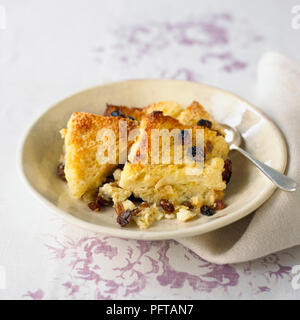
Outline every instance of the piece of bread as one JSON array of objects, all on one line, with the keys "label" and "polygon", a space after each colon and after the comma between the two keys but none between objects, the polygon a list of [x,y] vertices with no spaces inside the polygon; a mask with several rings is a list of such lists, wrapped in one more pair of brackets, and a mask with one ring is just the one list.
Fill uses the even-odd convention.
[{"label": "piece of bread", "polygon": [[175,102],[171,101],[160,101],[162,102],[155,103],[147,106],[143,108],[139,108],[133,107],[130,108],[126,106],[120,106],[109,104],[108,103],[106,109],[104,112],[103,116],[116,116],[118,115],[132,118],[140,122],[144,116],[153,112],[154,111],[162,111],[164,115],[167,115],[175,118],[179,116],[183,109],[180,105]]},{"label": "piece of bread", "polygon": [[174,118],[176,118],[179,116],[183,109],[178,103],[171,101],[160,101],[162,102],[155,103],[148,106],[144,108],[143,109],[146,114],[149,114],[153,112],[154,111],[160,111],[166,116],[170,116]]},{"label": "piece of bread", "polygon": [[215,122],[215,121],[199,102],[195,101],[190,105],[182,112],[180,114],[177,118],[182,124],[187,125],[196,125],[199,120],[209,120],[212,124],[212,129],[217,131],[221,135],[225,136],[224,130],[222,128],[219,124]]},{"label": "piece of bread", "polygon": [[[168,116],[164,116],[162,112],[155,111],[143,118],[140,124],[141,133],[137,140],[132,147],[129,156],[129,161],[125,165],[120,178],[119,185],[123,188],[132,192],[134,196],[142,199],[147,202],[159,204],[160,200],[164,199],[168,200],[175,205],[179,205],[186,201],[190,201],[196,207],[200,207],[203,205],[213,205],[216,200],[221,200],[223,196],[223,191],[226,187],[225,181],[223,181],[222,174],[224,170],[224,160],[227,158],[229,149],[224,137],[218,134],[215,130],[194,126],[184,125],[177,120]],[[169,132],[174,129],[185,130],[191,130],[192,134],[192,144],[195,144],[195,136],[196,129],[203,129],[204,137],[204,147],[205,157],[203,157],[203,170],[199,170],[197,162],[177,164],[174,161],[174,143],[177,143],[175,139],[171,139],[171,144],[170,149],[171,159],[171,164],[164,164],[160,162],[157,164],[150,163],[153,156],[151,152],[151,140],[150,135],[153,129],[167,129]],[[148,145],[148,150],[147,159],[142,151],[146,142]],[[163,150],[160,147],[159,152]]]},{"label": "piece of bread", "polygon": [[142,110],[144,109],[134,107],[130,108],[126,106],[120,106],[109,104],[107,104],[107,106],[104,112],[103,116],[114,116],[114,114],[118,115],[125,117],[129,117],[133,120],[135,120],[140,121],[145,114],[146,113]]},{"label": "piece of bread", "polygon": [[[65,140],[65,175],[71,196],[77,198],[82,197],[84,193],[94,190],[99,187],[118,165],[119,147],[119,120],[127,122],[127,133],[137,127],[137,122],[127,118],[117,117],[105,117],[94,114],[82,112],[74,112],[68,122],[67,129],[63,129],[62,133]],[[108,146],[99,139],[98,132],[102,129],[111,129],[114,133],[117,139],[116,147],[116,164],[107,163],[101,165],[97,159],[97,153],[103,147],[106,151]],[[133,141],[127,141],[129,149]]]}]

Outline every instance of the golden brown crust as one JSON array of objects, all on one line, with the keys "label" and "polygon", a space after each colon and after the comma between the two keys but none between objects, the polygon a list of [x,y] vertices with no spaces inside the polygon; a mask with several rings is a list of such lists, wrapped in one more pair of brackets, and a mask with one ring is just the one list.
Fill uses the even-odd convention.
[{"label": "golden brown crust", "polygon": [[162,102],[155,103],[143,108],[144,112],[147,114],[151,113],[154,111],[162,111],[165,116],[170,116],[176,118],[177,118],[182,111],[182,107],[177,103],[173,101],[160,101]]},{"label": "golden brown crust", "polygon": [[110,116],[112,112],[117,111],[127,117],[131,117],[138,121],[141,121],[144,116],[153,112],[154,111],[159,111],[163,112],[164,115],[167,115],[175,118],[179,116],[179,115],[182,111],[182,107],[178,104],[176,102],[170,101],[160,101],[162,102],[154,103],[152,104],[142,108],[138,108],[134,107],[130,108],[126,106],[119,106],[111,104],[107,104],[107,107],[104,113],[104,116]]},{"label": "golden brown crust", "polygon": [[165,116],[162,111],[153,111],[153,112],[149,114],[144,117],[141,123],[141,128],[148,132],[150,135],[150,130],[153,129],[160,129],[162,128],[167,129],[171,129],[169,130],[176,128],[181,129],[188,128],[182,124],[176,119],[170,116]]},{"label": "golden brown crust", "polygon": [[137,127],[137,122],[132,120],[128,118],[118,117],[106,117],[90,113],[80,112],[74,112],[71,117],[68,124],[68,128],[70,127],[72,128],[71,133],[71,138],[70,143],[77,143],[88,139],[88,137],[93,140],[100,129],[106,129],[104,128],[112,129],[117,137],[119,133],[119,121],[127,121],[128,130],[132,130],[133,128]]},{"label": "golden brown crust", "polygon": [[193,101],[185,110],[185,112],[189,114],[192,119],[193,117],[195,121],[197,121],[201,119],[213,120],[211,116],[210,115],[199,102],[195,101]]},{"label": "golden brown crust", "polygon": [[143,110],[144,109],[134,107],[130,108],[126,106],[120,106],[109,104],[108,103],[105,111],[103,115],[106,116],[110,116],[112,112],[116,111],[120,111],[119,112],[127,117],[131,117],[136,120],[139,121],[141,120],[145,113]]},{"label": "golden brown crust", "polygon": [[[82,112],[74,112],[68,122],[67,129],[65,136],[65,172],[70,192],[73,197],[79,198],[87,191],[98,187],[112,171],[119,164],[99,164],[97,160],[97,150],[103,146],[97,137],[99,130],[104,129],[112,129],[117,139],[117,158],[119,154],[118,142],[119,140],[119,121],[126,121],[127,125],[127,132],[137,127],[137,122],[127,118],[117,117],[105,117],[94,114]],[[128,149],[133,142],[128,140]]]},{"label": "golden brown crust", "polygon": [[215,122],[213,118],[211,116],[198,101],[193,101],[191,105],[190,105],[178,116],[178,120],[182,123],[186,125],[196,125],[198,121],[202,119],[207,120],[209,120],[212,124],[212,129],[217,131],[217,132],[223,136],[225,135],[223,130],[221,126]]}]

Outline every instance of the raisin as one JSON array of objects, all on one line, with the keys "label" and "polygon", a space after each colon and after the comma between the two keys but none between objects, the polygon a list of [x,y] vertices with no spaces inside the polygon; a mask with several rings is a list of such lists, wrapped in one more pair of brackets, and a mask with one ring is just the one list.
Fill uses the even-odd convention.
[{"label": "raisin", "polygon": [[112,205],[112,201],[109,199],[107,199],[102,196],[97,196],[96,201],[96,203],[100,205],[101,206],[107,206]]},{"label": "raisin", "polygon": [[164,211],[168,213],[173,213],[175,210],[174,205],[172,203],[165,199],[161,199],[160,204]]},{"label": "raisin", "polygon": [[65,170],[65,165],[62,161],[62,163],[59,163],[57,167],[56,172],[57,176],[64,181],[66,181],[65,173],[64,168]]},{"label": "raisin", "polygon": [[117,116],[124,117],[126,116],[121,112],[118,110],[114,110],[116,111],[112,111],[110,114],[110,116],[115,117],[119,117]]},{"label": "raisin", "polygon": [[98,202],[94,201],[89,203],[88,202],[88,207],[93,211],[99,211],[101,208],[100,204]]},{"label": "raisin", "polygon": [[212,128],[212,122],[208,120],[202,119],[200,119],[197,123],[198,126],[202,126],[210,129]]},{"label": "raisin", "polygon": [[132,210],[132,215],[135,215],[142,211],[143,209],[148,208],[150,207],[149,203],[145,202],[142,202],[136,209]]},{"label": "raisin", "polygon": [[131,220],[132,215],[132,211],[131,210],[127,210],[118,215],[117,219],[118,225],[119,223],[121,227],[122,227],[126,226]]},{"label": "raisin", "polygon": [[205,159],[205,152],[200,148],[196,146],[193,146],[188,149],[188,155],[190,155],[196,163],[197,162],[203,162]]},{"label": "raisin", "polygon": [[208,216],[212,216],[215,212],[214,209],[209,206],[205,205],[203,205],[200,210],[201,214]]},{"label": "raisin", "polygon": [[156,110],[152,112],[152,114],[154,117],[158,117],[164,114],[162,113],[164,112]]},{"label": "raisin", "polygon": [[132,216],[136,215],[143,210],[139,209],[141,208],[136,208],[131,211]]},{"label": "raisin", "polygon": [[150,206],[148,202],[142,202],[139,206],[140,209],[149,208]]},{"label": "raisin", "polygon": [[232,163],[230,159],[226,159],[224,163],[224,170],[222,174],[222,178],[226,183],[227,184],[229,183],[232,173]]},{"label": "raisin", "polygon": [[221,210],[224,209],[225,205],[223,201],[221,200],[216,200],[214,204],[214,208],[217,210]]},{"label": "raisin", "polygon": [[185,201],[181,204],[184,206],[188,207],[189,209],[193,209],[194,207],[190,201]]},{"label": "raisin", "polygon": [[124,212],[124,208],[122,203],[121,202],[117,202],[119,203],[116,203],[114,207],[117,214],[119,215],[123,213]]}]

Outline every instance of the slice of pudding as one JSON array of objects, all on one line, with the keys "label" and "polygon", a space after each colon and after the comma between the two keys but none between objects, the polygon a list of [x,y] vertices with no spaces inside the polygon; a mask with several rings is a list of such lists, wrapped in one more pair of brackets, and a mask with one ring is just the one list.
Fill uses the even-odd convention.
[{"label": "slice of pudding", "polygon": [[[118,117],[105,117],[94,114],[82,112],[74,112],[68,122],[67,129],[62,129],[61,134],[65,141],[64,143],[65,153],[64,157],[65,161],[65,176],[68,184],[70,195],[76,198],[82,197],[85,193],[95,191],[113,171],[119,164],[119,155],[127,150],[119,148],[119,135],[120,121],[125,122],[127,126],[127,135],[120,138],[123,147],[124,145],[123,140],[127,139],[128,150],[133,142],[128,140],[128,133],[137,126],[137,122],[128,118]],[[115,135],[116,147],[114,163],[105,163],[99,162],[99,154],[108,157],[111,155],[111,148],[114,146],[108,138],[102,139],[103,129],[109,129]]]},{"label": "slice of pudding", "polygon": [[[223,191],[226,187],[226,183],[223,179],[224,163],[227,158],[229,149],[224,137],[214,130],[204,125],[199,126],[195,125],[185,125],[181,123],[176,119],[169,116],[165,116],[162,112],[155,111],[143,118],[140,124],[140,128],[141,132],[137,140],[132,147],[128,158],[129,160],[125,165],[120,177],[119,186],[124,189],[131,191],[135,197],[139,198],[151,203],[160,204],[162,200],[167,200],[174,205],[180,205],[188,201],[196,208],[206,205],[213,206],[216,200],[221,200],[223,197]],[[159,141],[159,159],[158,163],[153,164],[153,157],[157,156],[151,149],[151,133],[153,129],[163,129],[170,132],[174,129],[178,129],[180,138],[190,133],[190,137],[186,137],[187,141],[190,139],[190,146],[187,150],[187,154],[190,153],[195,161],[179,164],[175,160],[175,156],[182,152],[183,157],[185,150],[181,141],[175,136],[170,141],[170,162],[165,164],[162,159],[162,148],[163,142],[161,138]],[[202,152],[198,152],[195,142],[196,129],[202,129],[203,137],[203,145]],[[148,147],[147,153],[144,152],[146,143]],[[177,143],[181,144],[176,149],[174,147]],[[199,170],[199,162],[202,166]]]}]

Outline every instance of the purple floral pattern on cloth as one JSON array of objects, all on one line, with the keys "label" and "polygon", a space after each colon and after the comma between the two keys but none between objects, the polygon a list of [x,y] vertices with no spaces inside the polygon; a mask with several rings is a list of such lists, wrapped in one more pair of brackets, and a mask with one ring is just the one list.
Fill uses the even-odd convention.
[{"label": "purple floral pattern on cloth", "polygon": [[25,297],[29,297],[33,300],[42,300],[44,296],[44,294],[43,290],[39,289],[37,289],[37,290],[33,292],[29,291],[27,291],[27,293],[23,296]]},{"label": "purple floral pattern on cloth", "polygon": [[[48,235],[45,246],[49,254],[49,268],[51,263],[59,264],[64,270],[63,274],[59,274],[52,280],[60,290],[60,298],[71,299],[98,299],[102,300],[119,299],[141,299],[145,298],[156,299],[161,297],[159,291],[167,290],[169,299],[184,298],[189,299],[213,293],[218,298],[223,298],[230,295],[237,288],[243,287],[244,289],[235,293],[235,298],[242,298],[245,291],[257,297],[266,297],[271,291],[272,285],[291,280],[291,267],[283,261],[292,256],[286,252],[271,255],[267,257],[243,264],[233,265],[217,265],[206,261],[174,240],[162,241],[148,241],[128,240],[90,234],[79,236],[76,240],[66,236],[63,232],[59,232],[58,236]],[[47,290],[43,288],[34,288],[28,291],[22,296],[32,299],[47,299]],[[151,288],[152,295],[148,295]],[[157,295],[152,294],[157,291]]]},{"label": "purple floral pattern on cloth", "polygon": [[[250,46],[254,47],[263,40],[262,36],[253,31],[249,24],[235,18],[228,13],[220,13],[207,15],[175,22],[167,22],[149,21],[142,24],[121,26],[111,30],[112,43],[106,46],[100,45],[94,48],[95,60],[100,63],[119,65],[118,72],[123,70],[126,64],[126,73],[134,74],[145,77],[145,67],[142,74],[138,74],[137,67],[152,66],[151,76],[194,81],[198,81],[203,78],[207,70],[215,70],[220,73],[230,73],[242,71],[247,68],[247,51]],[[165,63],[159,63],[172,57],[172,68],[165,66]],[[231,48],[232,42],[236,43],[234,53]],[[244,38],[238,35],[244,33]],[[152,61],[156,61],[155,66]]]}]

